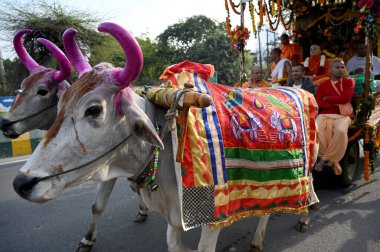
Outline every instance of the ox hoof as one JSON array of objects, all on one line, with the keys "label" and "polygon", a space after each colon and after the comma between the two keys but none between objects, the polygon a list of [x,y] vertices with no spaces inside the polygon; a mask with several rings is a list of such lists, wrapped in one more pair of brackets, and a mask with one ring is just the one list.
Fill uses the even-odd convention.
[{"label": "ox hoof", "polygon": [[306,233],[308,231],[309,227],[309,225],[301,222],[298,222],[295,227],[297,231],[301,232],[302,233]]},{"label": "ox hoof", "polygon": [[263,252],[263,250],[254,245],[251,245],[250,248],[249,252]]},{"label": "ox hoof", "polygon": [[149,215],[145,214],[138,213],[133,221],[138,223],[145,222],[148,216]]},{"label": "ox hoof", "polygon": [[75,252],[87,252],[91,251],[91,250],[93,246],[93,244],[85,244],[81,242],[80,242],[78,246],[75,250]]}]

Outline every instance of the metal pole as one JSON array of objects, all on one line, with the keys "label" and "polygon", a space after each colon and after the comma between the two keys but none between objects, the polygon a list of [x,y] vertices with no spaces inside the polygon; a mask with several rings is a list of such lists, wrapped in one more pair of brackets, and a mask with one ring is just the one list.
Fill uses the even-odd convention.
[{"label": "metal pole", "polygon": [[262,54],[261,49],[260,34],[260,30],[259,28],[258,35],[259,49],[259,59],[260,67],[262,70]]},{"label": "metal pole", "polygon": [[[244,55],[244,44],[242,44],[241,52],[240,65],[240,80],[241,82],[245,81],[246,77],[244,73],[244,60],[245,62]],[[243,28],[244,26],[244,15],[245,5],[246,3],[241,0],[240,1],[240,9],[241,13],[240,14],[240,23],[241,21],[240,27]]]}]

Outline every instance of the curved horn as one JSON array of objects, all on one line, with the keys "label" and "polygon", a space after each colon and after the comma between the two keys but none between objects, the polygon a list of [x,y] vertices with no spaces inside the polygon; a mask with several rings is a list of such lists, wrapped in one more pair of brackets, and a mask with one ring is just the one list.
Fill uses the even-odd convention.
[{"label": "curved horn", "polygon": [[53,73],[53,80],[57,83],[59,83],[67,78],[71,75],[71,66],[69,61],[65,55],[55,44],[48,40],[42,38],[38,38],[37,41],[45,46],[53,55],[57,60],[60,66],[60,70]]},{"label": "curved horn", "polygon": [[81,76],[92,69],[91,65],[89,64],[80,50],[75,40],[75,37],[78,31],[72,28],[68,28],[64,33],[63,36],[63,42],[65,50],[70,61],[76,70],[78,74],[79,78]]},{"label": "curved horn", "polygon": [[33,31],[29,29],[22,29],[18,31],[14,37],[13,42],[15,50],[20,59],[23,64],[28,70],[29,72],[33,70],[35,68],[40,66],[28,53],[25,48],[23,44],[22,38],[25,33],[30,33]]},{"label": "curved horn", "polygon": [[122,27],[116,24],[108,22],[104,22],[98,25],[98,30],[101,32],[105,32],[111,34],[119,43],[122,47],[124,52],[126,55],[126,64],[123,70],[119,73],[117,77],[117,81],[124,87],[129,86],[131,82],[138,77],[141,72],[143,65],[143,55],[141,49],[139,45],[132,35]]}]

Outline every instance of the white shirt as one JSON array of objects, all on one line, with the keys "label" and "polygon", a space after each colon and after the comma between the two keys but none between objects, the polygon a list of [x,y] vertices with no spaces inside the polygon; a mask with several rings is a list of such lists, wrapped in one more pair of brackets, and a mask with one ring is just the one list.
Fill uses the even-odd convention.
[{"label": "white shirt", "polygon": [[302,84],[302,83],[298,85],[293,84],[293,87],[296,88],[301,88]]},{"label": "white shirt", "polygon": [[[347,68],[348,72],[355,72],[355,70],[362,68],[365,70],[366,57],[353,56],[347,63]],[[373,59],[372,70],[372,74],[375,75],[380,75],[380,58],[373,56],[372,59]]]}]

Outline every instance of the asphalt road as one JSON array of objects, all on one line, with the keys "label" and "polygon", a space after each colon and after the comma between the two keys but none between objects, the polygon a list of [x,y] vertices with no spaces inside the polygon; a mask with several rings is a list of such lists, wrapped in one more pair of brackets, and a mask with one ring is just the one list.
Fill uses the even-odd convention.
[{"label": "asphalt road", "polygon": [[[328,180],[316,190],[321,202],[321,209],[313,215],[313,221],[307,233],[300,233],[293,228],[299,216],[287,214],[276,214],[271,216],[267,229],[265,251],[269,252],[286,251],[291,252],[304,251],[319,252],[340,251],[349,252],[380,251],[380,198],[379,171],[372,175],[370,182],[363,182],[361,168],[353,186],[345,189],[334,186],[334,182]],[[17,196],[12,187],[12,181],[22,162],[8,165],[0,165],[0,251],[9,252],[59,252],[74,251],[77,244],[86,232],[91,219],[91,205],[96,189],[96,185],[87,185],[66,190],[60,198],[54,201],[41,205],[28,202]],[[137,211],[137,200],[136,195],[132,193],[126,180],[121,178],[116,184],[107,208],[100,222],[97,240],[92,251],[97,252],[124,251],[129,252],[166,251],[166,221],[156,213],[151,212],[146,222],[141,224],[134,223],[133,219]],[[258,218],[247,218],[232,225],[222,231],[219,237],[217,248],[217,252],[238,251],[248,251]],[[200,234],[200,229],[195,229],[184,234],[184,243],[195,250]],[[380,170],[380,157],[377,161],[377,170]]]}]

